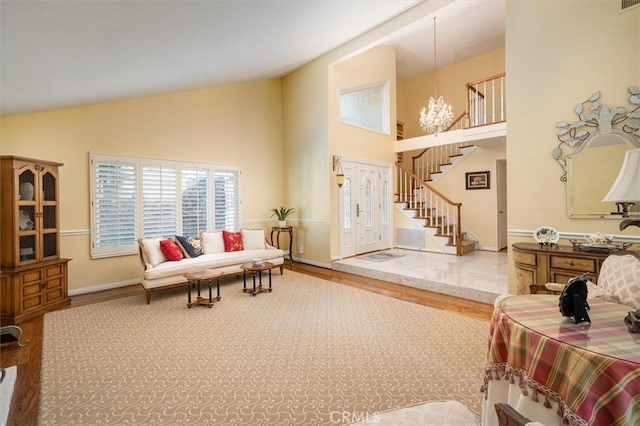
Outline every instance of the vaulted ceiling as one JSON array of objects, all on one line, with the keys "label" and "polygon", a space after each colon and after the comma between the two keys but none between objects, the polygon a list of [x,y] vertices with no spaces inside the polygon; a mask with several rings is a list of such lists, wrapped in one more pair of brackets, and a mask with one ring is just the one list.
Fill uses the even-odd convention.
[{"label": "vaulted ceiling", "polygon": [[[309,0],[195,1],[126,0],[122,1],[29,1],[7,0],[0,3],[1,42],[0,47],[0,115],[4,116],[218,86],[283,76],[304,64],[377,26],[419,3],[415,0],[377,1],[313,1]],[[438,68],[504,45],[504,0],[455,1],[438,12]],[[428,71],[432,65],[432,17],[426,18],[380,42],[398,47],[398,77],[407,78]]]}]

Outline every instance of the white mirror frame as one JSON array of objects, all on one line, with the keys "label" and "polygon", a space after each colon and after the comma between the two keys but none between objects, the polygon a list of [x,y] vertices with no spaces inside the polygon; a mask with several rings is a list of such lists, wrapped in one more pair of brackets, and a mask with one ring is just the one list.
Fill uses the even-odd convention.
[{"label": "white mirror frame", "polygon": [[[573,197],[576,192],[575,183],[571,178],[571,159],[577,157],[591,145],[596,144],[599,138],[609,135],[619,137],[630,145],[628,149],[640,148],[640,88],[633,86],[628,88],[629,102],[634,108],[628,112],[626,108],[619,106],[611,109],[606,105],[600,103],[600,92],[595,92],[591,97],[574,108],[574,113],[579,117],[577,121],[570,123],[563,121],[558,122],[555,126],[558,130],[556,135],[560,143],[552,152],[552,156],[561,166],[564,172],[560,180],[567,183],[567,215],[572,218],[620,218],[620,216],[609,215],[606,211],[611,209],[603,203],[603,213],[585,213],[574,211]],[[563,149],[574,150],[566,154]]]}]

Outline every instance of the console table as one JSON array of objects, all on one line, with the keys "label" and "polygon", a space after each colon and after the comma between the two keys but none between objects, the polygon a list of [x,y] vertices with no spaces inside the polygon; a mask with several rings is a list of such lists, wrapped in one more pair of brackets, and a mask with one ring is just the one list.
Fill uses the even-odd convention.
[{"label": "console table", "polygon": [[[293,259],[292,255],[293,249],[293,227],[291,226],[284,227],[274,226],[272,228],[270,237],[271,241],[271,245],[276,247],[276,248],[280,249],[280,234],[283,233],[288,234],[289,238],[289,248],[288,252],[289,256],[290,264],[293,265]],[[274,238],[274,233],[275,235],[275,241]],[[287,253],[285,251],[285,256]]]},{"label": "console table", "polygon": [[589,272],[591,282],[597,283],[597,279],[602,263],[609,253],[581,251],[569,246],[558,245],[553,247],[541,246],[536,243],[513,243],[513,259],[520,292],[528,288],[531,294],[542,293],[552,293],[543,286],[550,282],[564,284],[574,277]]}]

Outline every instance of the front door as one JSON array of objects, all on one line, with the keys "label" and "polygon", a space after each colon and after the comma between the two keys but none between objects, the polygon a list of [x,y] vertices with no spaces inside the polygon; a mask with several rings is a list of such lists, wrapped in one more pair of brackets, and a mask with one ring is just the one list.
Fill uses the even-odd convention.
[{"label": "front door", "polygon": [[390,166],[342,159],[342,164],[345,182],[340,195],[340,221],[341,257],[346,257],[391,247],[391,221]]}]

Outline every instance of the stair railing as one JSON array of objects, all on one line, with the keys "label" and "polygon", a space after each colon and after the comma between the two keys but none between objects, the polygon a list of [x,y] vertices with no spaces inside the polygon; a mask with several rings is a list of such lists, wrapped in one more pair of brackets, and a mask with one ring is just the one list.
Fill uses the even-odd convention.
[{"label": "stair railing", "polygon": [[462,243],[461,204],[452,201],[427,183],[416,174],[404,167],[401,163],[397,162],[396,165],[398,190],[396,200],[400,202],[406,203],[408,209],[416,210],[416,217],[425,220],[425,226],[437,229],[437,235],[449,237],[456,248],[456,255],[462,256]]},{"label": "stair railing", "polygon": [[497,123],[506,121],[505,98],[505,73],[501,73],[473,82],[467,83],[467,111],[469,115],[469,127],[474,127]]},{"label": "stair railing", "polygon": [[449,144],[426,148],[413,157],[411,164],[412,170],[422,181],[432,181],[432,174],[441,173],[441,166],[451,164],[451,158],[462,155],[460,148],[471,146],[469,142],[458,142],[460,143]]}]

